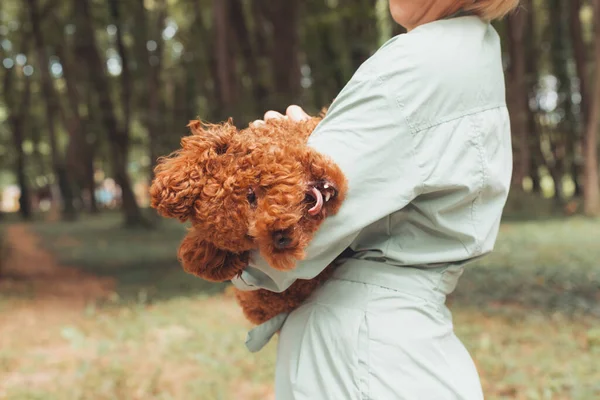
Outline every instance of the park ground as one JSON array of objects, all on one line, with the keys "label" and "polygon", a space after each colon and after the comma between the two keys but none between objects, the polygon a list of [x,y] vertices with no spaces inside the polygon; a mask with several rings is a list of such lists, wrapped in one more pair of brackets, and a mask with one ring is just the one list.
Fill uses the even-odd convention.
[{"label": "park ground", "polygon": [[[208,284],[183,273],[175,260],[176,247],[184,232],[180,225],[165,223],[155,230],[120,230],[118,215],[106,214],[71,223],[37,221],[29,224],[1,224],[4,240],[0,270],[0,398],[10,400],[130,399],[271,400],[276,339],[258,354],[249,354],[243,345],[248,325],[225,286]],[[477,363],[487,399],[600,399],[600,222],[573,218],[503,223],[495,252],[470,266],[449,301],[458,334]]]}]

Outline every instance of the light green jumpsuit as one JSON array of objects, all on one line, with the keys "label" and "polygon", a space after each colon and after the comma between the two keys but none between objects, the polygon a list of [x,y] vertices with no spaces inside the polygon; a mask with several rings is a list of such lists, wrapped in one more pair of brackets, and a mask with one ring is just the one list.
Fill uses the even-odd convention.
[{"label": "light green jumpsuit", "polygon": [[249,332],[247,345],[251,351],[258,351],[280,327],[275,387],[277,400],[429,399],[434,400],[459,399],[474,400],[482,398],[481,387],[473,361],[453,331],[452,320],[445,303],[446,295],[453,291],[466,263],[493,250],[511,178],[512,152],[499,36],[491,25],[471,15],[429,23],[390,40],[362,65],[332,104],[325,119],[310,138],[309,145],[332,158],[341,167],[349,181],[349,193],[338,214],[325,220],[309,247],[306,258],[291,272],[272,270],[259,255],[234,284],[244,291],[259,287],[282,292],[297,279],[312,279],[349,246],[358,254],[341,262],[335,275],[301,307],[288,315],[280,315]]}]

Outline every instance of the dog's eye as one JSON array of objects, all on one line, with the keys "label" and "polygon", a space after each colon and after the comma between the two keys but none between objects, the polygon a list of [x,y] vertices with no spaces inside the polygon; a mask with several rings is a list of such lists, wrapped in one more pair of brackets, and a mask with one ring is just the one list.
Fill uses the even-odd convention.
[{"label": "dog's eye", "polygon": [[228,148],[227,144],[221,144],[216,147],[215,151],[217,154],[218,155],[222,155],[226,153],[228,149]]},{"label": "dog's eye", "polygon": [[249,188],[248,190],[247,197],[249,204],[253,206],[256,205],[256,195],[253,189]]}]

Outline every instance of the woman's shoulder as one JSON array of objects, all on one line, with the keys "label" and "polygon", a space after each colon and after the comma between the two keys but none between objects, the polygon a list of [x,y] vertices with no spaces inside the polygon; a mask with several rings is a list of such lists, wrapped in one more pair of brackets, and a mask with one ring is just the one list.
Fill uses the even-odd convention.
[{"label": "woman's shoulder", "polygon": [[419,27],[409,33],[396,36],[383,45],[376,53],[359,68],[350,84],[371,81],[384,88],[402,110],[408,119],[415,118],[415,127],[422,121],[429,121],[433,118],[447,118],[452,115],[472,112],[477,109],[498,107],[505,104],[505,88],[499,36],[492,26],[476,17],[462,17],[454,19],[438,21]]},{"label": "woman's shoulder", "polygon": [[491,24],[485,22],[476,17],[469,16],[433,22],[420,26],[408,33],[398,35],[387,41],[364,65],[372,69],[378,69],[389,72],[406,70],[415,68],[424,73],[430,73],[470,71],[495,61],[501,62],[501,49],[499,36]]}]

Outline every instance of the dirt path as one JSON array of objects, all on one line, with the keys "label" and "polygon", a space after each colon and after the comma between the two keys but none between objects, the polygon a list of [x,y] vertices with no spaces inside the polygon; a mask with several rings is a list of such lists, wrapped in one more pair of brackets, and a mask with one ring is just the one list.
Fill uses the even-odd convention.
[{"label": "dirt path", "polygon": [[107,296],[111,293],[114,283],[111,279],[97,277],[83,272],[77,269],[59,265],[52,255],[42,248],[39,243],[39,239],[25,224],[16,224],[8,227],[6,231],[8,258],[5,262],[2,273],[3,277],[0,281],[0,292],[28,295],[32,296],[33,301],[57,304],[68,303],[69,307],[84,306],[87,302]]},{"label": "dirt path", "polygon": [[38,333],[42,342],[46,327],[67,322],[76,315],[81,315],[87,304],[109,296],[113,292],[114,282],[110,279],[102,278],[87,274],[75,268],[61,266],[54,257],[41,247],[39,239],[25,224],[10,225],[5,231],[8,251],[8,257],[3,264],[2,276],[0,278],[0,296],[5,298],[5,306],[0,311],[0,348],[12,345],[21,336],[19,332],[25,331]]},{"label": "dirt path", "polygon": [[[43,370],[39,370],[28,364],[33,357],[27,352],[44,354],[50,351],[56,361],[68,353],[60,337],[61,328],[81,319],[87,305],[108,296],[113,292],[114,284],[112,280],[93,276],[76,269],[60,265],[51,254],[41,247],[39,238],[25,224],[17,224],[7,227],[5,234],[8,257],[3,261],[0,279],[0,350],[22,352],[20,357],[6,358],[0,370],[0,398],[4,398],[10,388],[29,387],[37,387],[57,379],[57,375]],[[31,373],[16,372],[24,367],[33,368]]]}]

